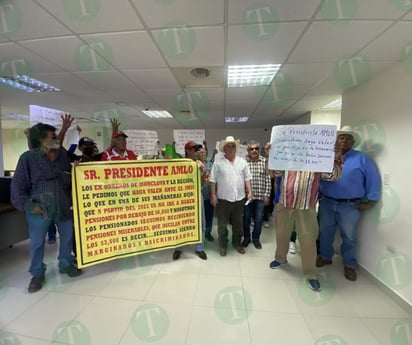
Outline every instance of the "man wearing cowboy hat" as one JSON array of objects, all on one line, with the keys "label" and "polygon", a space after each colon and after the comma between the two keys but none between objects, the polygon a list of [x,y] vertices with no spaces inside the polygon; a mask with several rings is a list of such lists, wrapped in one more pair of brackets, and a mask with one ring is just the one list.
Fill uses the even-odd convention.
[{"label": "man wearing cowboy hat", "polygon": [[357,227],[360,220],[361,212],[371,208],[379,201],[381,190],[381,179],[378,171],[373,161],[364,153],[353,149],[354,144],[360,144],[360,136],[349,126],[344,126],[337,134],[336,146],[342,153],[342,173],[339,181],[331,182],[322,181],[320,185],[321,198],[319,204],[319,221],[320,225],[319,240],[319,254],[316,265],[320,267],[331,264],[334,253],[333,244],[337,225],[342,238],[342,244],[340,248],[344,266],[344,274],[347,279],[355,282],[357,278],[355,269],[357,265],[356,255],[357,237]]},{"label": "man wearing cowboy hat", "polygon": [[[219,148],[223,153],[222,155],[216,155],[215,161],[211,171],[210,184],[210,193],[211,203],[216,209],[218,221],[218,232],[219,252],[221,256],[226,256],[227,249],[228,235],[227,224],[232,223],[232,244],[237,251],[241,254],[245,254],[245,249],[241,244],[241,240],[243,233],[243,225],[242,218],[245,201],[250,203],[253,198],[251,184],[251,174],[246,160],[236,155],[240,142],[232,136],[227,136],[225,140],[220,141]],[[245,187],[247,194],[245,200]]]}]

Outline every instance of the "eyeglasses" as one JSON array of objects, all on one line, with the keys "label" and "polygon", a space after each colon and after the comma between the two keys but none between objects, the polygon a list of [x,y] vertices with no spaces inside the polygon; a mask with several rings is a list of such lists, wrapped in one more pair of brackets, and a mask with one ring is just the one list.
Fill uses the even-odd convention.
[{"label": "eyeglasses", "polygon": [[259,147],[253,147],[251,148],[247,149],[250,151],[259,151]]}]

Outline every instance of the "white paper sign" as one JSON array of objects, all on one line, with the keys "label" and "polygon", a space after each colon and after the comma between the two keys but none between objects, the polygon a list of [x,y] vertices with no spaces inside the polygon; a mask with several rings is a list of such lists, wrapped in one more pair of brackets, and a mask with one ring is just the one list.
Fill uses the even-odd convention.
[{"label": "white paper sign", "polygon": [[276,170],[292,170],[299,171],[330,172],[333,170],[334,156],[334,150],[336,138],[336,126],[332,125],[282,125],[272,127],[271,140],[271,148],[269,154],[269,169]]},{"label": "white paper sign", "polygon": [[[35,105],[30,105],[29,109],[30,111],[30,127],[38,123],[43,123],[51,125],[57,128],[57,134],[62,126],[62,121],[61,116],[67,113],[58,109],[47,108]],[[63,142],[63,146],[67,149],[73,144],[77,145],[79,140],[79,133],[77,130],[77,123],[75,118],[70,127],[67,131]]]},{"label": "white paper sign", "polygon": [[143,156],[150,156],[147,158],[152,158],[158,155],[158,150],[160,150],[158,143],[158,135],[157,131],[143,130],[135,130],[125,130],[124,133],[128,136],[127,141],[127,148],[133,151],[136,155]]},{"label": "white paper sign", "polygon": [[175,150],[179,153],[184,157],[185,155],[184,145],[189,141],[194,141],[202,146],[205,139],[205,131],[201,129],[195,129],[193,130],[173,130],[173,136],[175,143]]}]

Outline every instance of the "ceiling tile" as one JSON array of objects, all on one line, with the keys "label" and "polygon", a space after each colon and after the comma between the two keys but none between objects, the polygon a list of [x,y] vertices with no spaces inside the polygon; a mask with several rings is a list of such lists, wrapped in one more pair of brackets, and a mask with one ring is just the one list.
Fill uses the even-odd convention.
[{"label": "ceiling tile", "polygon": [[102,0],[98,1],[66,1],[44,0],[38,0],[38,2],[54,15],[59,21],[63,23],[74,33],[91,33],[115,31],[125,31],[142,29],[143,26],[133,8],[127,1]]},{"label": "ceiling tile", "polygon": [[179,86],[174,76],[169,69],[164,68],[162,69],[151,69],[129,70],[123,70],[122,72],[140,88],[145,89],[167,88],[171,88],[175,89],[180,87]]},{"label": "ceiling tile", "polygon": [[50,72],[59,72],[60,68],[49,61],[40,57],[29,50],[15,43],[4,43],[0,45],[0,75],[10,75],[10,71],[14,71],[18,73],[32,75],[37,73]]},{"label": "ceiling tile", "polygon": [[289,59],[287,63],[300,63],[323,62],[334,62],[348,54],[352,54],[356,52],[378,36],[390,25],[390,22],[382,21],[364,21],[362,22],[354,22],[338,25],[328,22],[323,22],[313,23],[303,37]]},{"label": "ceiling tile", "polygon": [[210,25],[222,24],[224,16],[224,1],[220,0],[184,0],[166,1],[140,0],[132,0],[138,11],[144,18],[146,25],[150,28],[161,28],[170,26],[171,23],[184,23],[189,26]]},{"label": "ceiling tile", "polygon": [[9,1],[7,5],[7,10],[5,10],[0,23],[0,34],[12,40],[23,40],[46,37],[61,36],[70,34],[70,31],[57,21],[54,17],[50,15],[41,7],[37,5],[34,1],[19,0],[15,0],[11,2]]},{"label": "ceiling tile", "polygon": [[229,26],[228,41],[228,53],[227,62],[229,65],[244,64],[256,64],[279,63],[283,63],[288,55],[290,50],[297,40],[304,27],[304,23],[280,23],[271,31],[264,31],[260,34],[256,25],[247,25],[253,32],[252,36],[245,33],[242,26],[236,25]]},{"label": "ceiling tile", "polygon": [[239,24],[247,22],[259,22],[259,18],[262,22],[276,19],[279,21],[286,21],[308,19],[314,14],[319,5],[319,0],[307,0],[303,1],[299,0],[273,0],[264,2],[253,0],[245,0],[241,1],[237,0],[229,0],[229,24]]},{"label": "ceiling tile", "polygon": [[138,32],[129,32],[113,33],[93,35],[81,35],[81,38],[88,42],[103,42],[106,47],[104,51],[107,51],[106,60],[118,69],[132,69],[155,68],[165,67],[166,66],[156,46],[146,32],[140,31]]},{"label": "ceiling tile", "polygon": [[204,27],[200,28],[184,27],[176,27],[171,29],[153,30],[152,32],[160,49],[165,57],[169,65],[173,67],[187,67],[191,66],[195,67],[224,65],[224,37],[223,26],[219,27]]},{"label": "ceiling tile", "polygon": [[[33,40],[21,42],[23,46],[59,66],[65,71],[80,71],[89,66],[87,63],[89,59],[83,63],[83,59],[80,55],[76,55],[85,45],[80,39],[74,36],[68,36],[64,37]],[[93,58],[89,60],[93,63]]]},{"label": "ceiling tile", "polygon": [[412,22],[398,22],[363,50],[359,53],[366,57],[371,61],[400,61],[405,47],[411,43],[412,39],[411,35],[412,29]]}]

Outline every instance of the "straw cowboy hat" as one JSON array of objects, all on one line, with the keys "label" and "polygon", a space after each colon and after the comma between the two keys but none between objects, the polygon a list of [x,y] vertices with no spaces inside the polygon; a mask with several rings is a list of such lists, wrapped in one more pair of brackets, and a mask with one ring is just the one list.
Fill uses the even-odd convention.
[{"label": "straw cowboy hat", "polygon": [[236,151],[238,151],[240,143],[240,140],[235,140],[233,136],[227,136],[225,140],[221,140],[219,143],[219,150],[223,152],[224,146],[227,144],[232,143],[236,144]]},{"label": "straw cowboy hat", "polygon": [[337,137],[340,135],[345,134],[350,135],[352,136],[354,140],[355,146],[359,145],[361,143],[361,139],[358,133],[353,130],[351,126],[345,126],[338,130],[337,133]]}]

